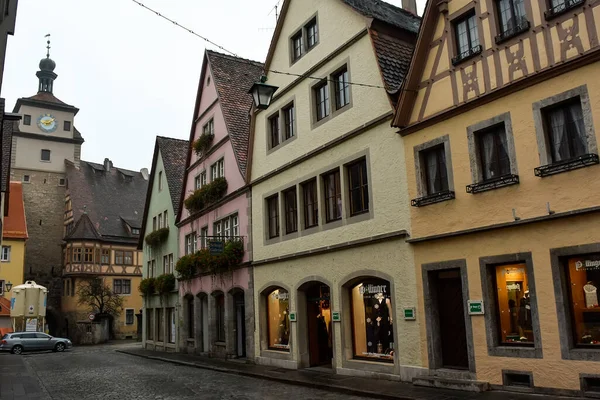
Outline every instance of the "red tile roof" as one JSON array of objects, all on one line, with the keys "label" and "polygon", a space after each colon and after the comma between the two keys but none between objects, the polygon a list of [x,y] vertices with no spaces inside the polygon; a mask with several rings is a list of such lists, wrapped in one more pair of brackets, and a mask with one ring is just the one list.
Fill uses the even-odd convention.
[{"label": "red tile roof", "polygon": [[35,95],[30,97],[28,97],[24,99],[42,101],[46,102],[59,104],[64,105],[68,105],[68,104],[55,97],[52,93],[46,92],[39,92]]},{"label": "red tile roof", "polygon": [[6,317],[6,316],[10,317],[10,308],[11,304],[10,300],[2,296],[0,296],[0,317]]},{"label": "red tile roof", "polygon": [[3,233],[3,237],[7,239],[27,239],[28,237],[24,204],[23,197],[23,190],[21,182],[10,182],[9,209],[9,214],[4,218]]}]

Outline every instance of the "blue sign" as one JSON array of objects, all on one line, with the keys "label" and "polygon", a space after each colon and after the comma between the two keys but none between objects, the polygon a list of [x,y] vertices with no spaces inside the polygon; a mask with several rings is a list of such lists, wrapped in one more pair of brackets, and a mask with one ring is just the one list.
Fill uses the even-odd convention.
[{"label": "blue sign", "polygon": [[211,255],[215,255],[222,254],[224,251],[225,241],[223,240],[209,240],[208,247],[209,247],[209,251]]},{"label": "blue sign", "polygon": [[16,298],[11,298],[11,310],[13,310],[16,302]]}]

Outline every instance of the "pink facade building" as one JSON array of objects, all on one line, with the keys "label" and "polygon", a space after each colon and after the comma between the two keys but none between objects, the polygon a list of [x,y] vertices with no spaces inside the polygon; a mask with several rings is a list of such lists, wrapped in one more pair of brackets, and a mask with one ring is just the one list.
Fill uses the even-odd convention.
[{"label": "pink facade building", "polygon": [[213,201],[195,209],[181,206],[177,220],[179,231],[179,257],[196,253],[218,240],[242,242],[244,250],[243,260],[239,265],[224,272],[203,272],[190,279],[180,281],[179,291],[183,307],[180,351],[207,354],[220,357],[243,357],[254,354],[253,341],[254,315],[250,244],[249,240],[250,230],[250,189],[246,178],[252,97],[246,92],[260,76],[263,68],[262,64],[206,50],[201,73],[190,136],[190,144],[212,136],[200,153],[192,146],[188,155],[182,195],[182,202],[202,189],[226,182],[227,190],[222,190],[217,201]]}]

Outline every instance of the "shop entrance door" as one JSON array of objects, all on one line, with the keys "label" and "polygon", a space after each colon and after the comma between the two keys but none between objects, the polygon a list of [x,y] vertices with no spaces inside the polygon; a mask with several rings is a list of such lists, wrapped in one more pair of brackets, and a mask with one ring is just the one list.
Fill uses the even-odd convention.
[{"label": "shop entrance door", "polygon": [[238,357],[246,357],[246,348],[245,344],[246,342],[245,319],[245,312],[244,293],[236,293],[234,297],[236,325],[236,353]]},{"label": "shop entrance door", "polygon": [[331,321],[330,298],[330,290],[329,286],[322,284],[316,284],[306,289],[308,344],[310,367],[319,366],[331,366],[332,360]]},{"label": "shop entrance door", "polygon": [[441,341],[442,365],[444,368],[465,369],[469,368],[463,296],[460,269],[437,271],[435,278],[435,286],[437,289],[437,303],[439,323],[439,336]]},{"label": "shop entrance door", "polygon": [[208,334],[209,330],[208,317],[208,296],[205,295],[200,298],[201,312],[202,336],[202,352],[209,352],[209,339]]}]

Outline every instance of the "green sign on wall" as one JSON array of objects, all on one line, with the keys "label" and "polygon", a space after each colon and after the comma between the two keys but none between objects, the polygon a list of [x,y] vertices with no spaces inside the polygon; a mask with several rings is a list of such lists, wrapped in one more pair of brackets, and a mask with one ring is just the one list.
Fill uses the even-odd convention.
[{"label": "green sign on wall", "polygon": [[296,313],[294,312],[290,312],[289,315],[289,321],[292,322],[296,322],[297,318],[296,317]]},{"label": "green sign on wall", "polygon": [[404,316],[404,320],[416,320],[416,310],[413,306],[412,308],[404,308],[403,311]]},{"label": "green sign on wall", "polygon": [[472,315],[483,315],[484,313],[484,309],[483,300],[470,300],[468,301],[469,309],[469,314]]},{"label": "green sign on wall", "polygon": [[339,322],[341,321],[341,317],[340,312],[332,312],[332,321],[335,322]]}]

